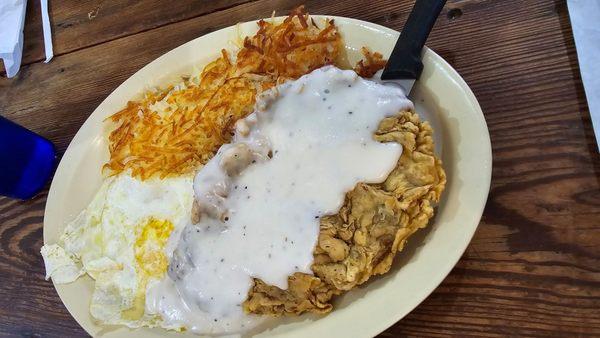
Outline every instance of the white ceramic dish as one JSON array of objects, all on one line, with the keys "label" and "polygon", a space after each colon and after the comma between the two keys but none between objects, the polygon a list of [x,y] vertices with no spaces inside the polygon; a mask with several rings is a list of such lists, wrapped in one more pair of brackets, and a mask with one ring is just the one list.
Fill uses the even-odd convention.
[{"label": "white ceramic dish", "polygon": [[[369,337],[381,332],[409,313],[434,290],[450,271],[465,250],[477,227],[488,195],[491,175],[491,149],[488,131],[481,109],[471,90],[451,66],[431,50],[424,51],[424,72],[414,88],[411,96],[419,113],[427,112],[426,117],[432,120],[438,142],[443,145],[442,157],[448,178],[448,183],[435,218],[429,227],[417,233],[404,251],[399,254],[391,271],[336,299],[334,311],[326,316],[305,316],[285,320],[257,334],[262,337]],[[84,123],[68,147],[57,170],[49,192],[44,221],[44,244],[56,243],[66,224],[90,202],[102,181],[100,169],[108,158],[106,131],[102,121],[121,108],[131,99],[150,86],[161,85],[182,74],[188,73],[195,66],[201,67],[217,57],[221,48],[231,48],[239,30],[243,36],[253,34],[257,29],[254,21],[235,27],[226,28],[195,39],[165,54],[144,67],[123,83],[103,101]],[[94,324],[89,313],[89,304],[93,288],[92,279],[85,277],[67,285],[55,285],[58,293],[68,310],[81,326],[91,335],[107,337],[183,337],[191,334],[170,332],[160,329],[144,329],[132,330],[122,327],[103,327]],[[367,22],[341,17],[333,17],[342,34],[352,64],[360,58],[359,51],[363,45],[389,56],[399,32]],[[318,22],[325,17],[313,16]]]}]

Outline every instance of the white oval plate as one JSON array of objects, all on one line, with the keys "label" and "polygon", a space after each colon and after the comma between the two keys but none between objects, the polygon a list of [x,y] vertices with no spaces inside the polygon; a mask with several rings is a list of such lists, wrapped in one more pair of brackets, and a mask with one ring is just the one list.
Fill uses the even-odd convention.
[{"label": "white oval plate", "polygon": [[[391,271],[336,299],[334,311],[325,316],[305,316],[283,320],[273,327],[260,332],[258,336],[313,337],[371,337],[384,330],[409,313],[439,285],[464,252],[478,225],[488,194],[491,175],[491,147],[487,127],[480,107],[471,90],[453,68],[430,49],[424,49],[424,70],[411,95],[418,111],[432,121],[438,143],[443,144],[442,158],[448,178],[448,183],[435,218],[428,228],[419,231],[398,256]],[[100,168],[108,159],[106,132],[103,120],[123,107],[126,103],[150,86],[162,85],[178,76],[189,72],[195,66],[200,68],[220,55],[221,48],[230,48],[240,32],[242,36],[255,34],[257,28],[255,21],[219,30],[198,38],[170,51],[139,70],[106,98],[82,125],[67,149],[58,167],[49,192],[44,221],[44,243],[55,243],[68,222],[86,207],[101,184],[102,178]],[[134,330],[122,327],[105,327],[94,324],[88,310],[94,283],[88,276],[67,285],[55,285],[60,298],[77,322],[91,335],[109,337],[178,337],[192,335],[147,328]],[[363,45],[388,57],[399,34],[399,32],[371,23],[342,17],[329,17],[334,19],[343,37],[352,64],[360,58],[359,51]],[[318,23],[326,17],[313,16]]]}]

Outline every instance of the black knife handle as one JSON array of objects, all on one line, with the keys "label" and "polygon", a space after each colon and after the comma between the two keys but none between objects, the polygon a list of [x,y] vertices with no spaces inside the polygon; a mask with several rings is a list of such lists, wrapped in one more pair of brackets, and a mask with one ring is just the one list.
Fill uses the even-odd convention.
[{"label": "black knife handle", "polygon": [[418,79],[423,69],[423,65],[421,59],[421,52],[427,38],[435,22],[447,0],[416,0],[415,4],[405,24],[403,29],[384,70],[381,77],[383,80],[402,79]]}]

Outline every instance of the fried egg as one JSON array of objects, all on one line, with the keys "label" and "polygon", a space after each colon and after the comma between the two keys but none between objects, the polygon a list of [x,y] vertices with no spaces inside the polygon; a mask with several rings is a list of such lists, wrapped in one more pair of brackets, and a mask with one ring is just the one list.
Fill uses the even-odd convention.
[{"label": "fried egg", "polygon": [[42,247],[41,252],[44,259],[48,278],[59,284],[72,282],[82,275],[87,274],[95,280],[95,286],[90,306],[90,312],[99,323],[126,325],[130,327],[151,326],[160,326],[160,317],[145,312],[146,291],[149,284],[164,277],[168,266],[170,256],[183,228],[190,221],[193,196],[192,177],[188,176],[174,178],[141,180],[131,177],[126,172],[106,179],[90,204],[66,228],[58,243]]}]

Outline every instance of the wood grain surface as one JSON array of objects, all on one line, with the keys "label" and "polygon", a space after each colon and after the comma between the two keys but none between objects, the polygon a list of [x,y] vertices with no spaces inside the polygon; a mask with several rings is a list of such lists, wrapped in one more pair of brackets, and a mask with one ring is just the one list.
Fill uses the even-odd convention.
[{"label": "wood grain surface", "polygon": [[[412,313],[382,333],[382,337],[413,336],[600,336],[600,162],[582,86],[565,0],[449,0],[427,44],[442,56],[467,80],[482,106],[491,134],[494,164],[491,192],[479,229],[459,263],[441,285]],[[24,65],[16,78],[0,77],[0,114],[54,141],[61,155],[80,126],[101,101],[130,75],[168,50],[208,32],[243,21],[270,16],[273,10],[281,14],[303,2],[294,0],[176,1],[94,1],[50,0],[56,57],[44,65],[38,2],[30,0],[25,33]],[[42,225],[47,189],[32,200],[22,202],[0,197],[0,336],[71,337],[86,335],[65,309],[50,282],[45,281],[43,264],[39,251],[42,244]],[[364,1],[306,0],[310,13],[346,16],[369,21],[400,30],[414,1],[386,0]]]}]

